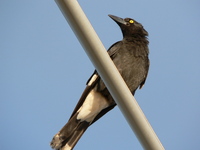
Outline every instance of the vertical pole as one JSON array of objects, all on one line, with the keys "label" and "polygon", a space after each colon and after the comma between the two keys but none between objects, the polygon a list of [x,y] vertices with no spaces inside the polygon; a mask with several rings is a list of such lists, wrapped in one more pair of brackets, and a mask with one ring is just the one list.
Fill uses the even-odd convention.
[{"label": "vertical pole", "polygon": [[135,133],[143,147],[147,150],[165,150],[155,133],[142,111],[131,93],[118,71],[114,64],[107,53],[102,43],[98,37],[90,23],[76,0],[55,0],[60,9],[76,35],[84,49],[90,59],[103,80],[106,86],[115,100],[115,101],[132,129]]}]

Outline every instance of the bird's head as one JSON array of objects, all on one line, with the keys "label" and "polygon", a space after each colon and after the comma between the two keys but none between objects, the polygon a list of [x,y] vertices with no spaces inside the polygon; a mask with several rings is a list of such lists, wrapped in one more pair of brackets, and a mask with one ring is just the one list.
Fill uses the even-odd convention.
[{"label": "bird's head", "polygon": [[124,38],[131,37],[144,37],[148,36],[148,33],[139,22],[135,21],[135,20],[130,18],[126,18],[124,19],[113,15],[109,15],[109,17],[111,17],[120,27],[122,31],[123,35]]}]

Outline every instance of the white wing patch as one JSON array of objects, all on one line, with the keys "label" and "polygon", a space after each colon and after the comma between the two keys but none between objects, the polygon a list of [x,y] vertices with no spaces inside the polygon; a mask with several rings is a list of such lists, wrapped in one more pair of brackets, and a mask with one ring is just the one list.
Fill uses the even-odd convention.
[{"label": "white wing patch", "polygon": [[90,122],[95,118],[100,111],[109,106],[109,104],[105,98],[106,97],[103,97],[100,93],[95,91],[96,90],[91,90],[91,91],[86,98],[85,102],[83,104],[77,112],[79,112],[78,116],[77,117],[78,120]]},{"label": "white wing patch", "polygon": [[71,147],[67,144],[65,146],[60,149],[63,150],[71,150],[73,148]]},{"label": "white wing patch", "polygon": [[88,86],[91,86],[93,82],[97,79],[98,75],[96,74],[94,74],[88,83]]}]

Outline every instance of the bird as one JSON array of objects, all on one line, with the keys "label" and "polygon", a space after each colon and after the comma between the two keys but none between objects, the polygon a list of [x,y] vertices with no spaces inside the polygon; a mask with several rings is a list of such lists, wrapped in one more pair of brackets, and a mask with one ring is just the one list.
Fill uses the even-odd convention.
[{"label": "bird", "polygon": [[[148,59],[149,52],[148,43],[149,45],[148,36],[148,32],[143,28],[142,24],[133,19],[129,18],[122,18],[112,15],[107,15],[118,24],[121,30],[123,35],[123,39],[115,43],[109,48],[107,52],[117,68],[132,94],[134,95],[136,90],[142,88],[145,83],[148,74],[149,66],[149,57]],[[96,70],[94,72],[87,82],[86,87],[81,96],[77,104],[68,121],[64,126],[53,138],[50,144],[53,149],[58,150],[72,150],[75,146],[87,128],[95,122],[105,114],[116,106],[116,104],[114,100],[105,85],[103,81]]]}]

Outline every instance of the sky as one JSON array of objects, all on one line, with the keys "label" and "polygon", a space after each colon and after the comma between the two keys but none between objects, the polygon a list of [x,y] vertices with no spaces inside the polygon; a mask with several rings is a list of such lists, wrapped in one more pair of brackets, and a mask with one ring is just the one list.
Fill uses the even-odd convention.
[{"label": "sky", "polygon": [[[86,81],[94,71],[94,67],[59,9],[55,1],[43,0],[36,0],[32,1],[22,0],[16,1],[13,0],[9,1],[0,1],[0,19],[1,23],[0,30],[0,103],[0,149],[7,150],[13,149],[28,150],[51,150],[49,144],[53,136],[64,126],[71,114],[85,87]],[[200,2],[196,0],[184,1],[180,0],[170,1],[147,1],[127,0],[125,1],[107,0],[96,1],[92,0],[80,0],[78,1],[97,33],[107,50],[110,45],[122,39],[122,34],[117,24],[107,16],[110,14],[115,15],[123,18],[128,17],[132,18],[143,24],[144,28],[149,32],[150,68],[147,80],[145,85],[142,89],[137,91],[135,97],[140,106],[156,133],[165,148],[171,150],[177,150],[200,149],[200,130],[199,126],[200,122],[200,78],[199,80],[200,72],[200,28]],[[117,106],[94,124],[87,130],[75,148],[75,150],[100,150],[105,149],[126,150],[130,149],[139,150],[143,149],[135,135],[124,118]]]}]

